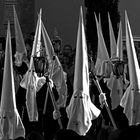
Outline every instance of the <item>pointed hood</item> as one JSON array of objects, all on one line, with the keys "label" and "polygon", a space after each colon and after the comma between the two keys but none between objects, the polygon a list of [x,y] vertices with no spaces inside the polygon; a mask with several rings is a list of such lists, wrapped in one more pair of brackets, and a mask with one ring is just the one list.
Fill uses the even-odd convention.
[{"label": "pointed hood", "polygon": [[[99,22],[98,23],[99,27],[101,30],[102,32],[101,20],[101,14],[99,12]],[[95,15],[95,21],[97,18],[96,13]],[[96,22],[96,28],[97,26],[97,20]]]},{"label": "pointed hood", "polygon": [[15,6],[13,6],[14,16],[14,23],[15,31],[16,45],[16,51],[15,58],[16,58],[15,62],[18,66],[19,65],[22,63],[23,55],[27,55],[27,53],[24,40],[23,36],[19,22],[16,11]]},{"label": "pointed hood", "polygon": [[[120,103],[121,99],[123,95],[123,87],[124,89],[123,85],[123,81],[122,77],[117,78],[113,73],[110,75],[110,78],[107,83],[108,88],[110,89],[110,93],[111,101],[112,110],[116,108],[117,108]],[[122,30],[121,21],[120,23],[118,37],[117,43],[116,54],[112,58],[116,59],[115,58],[119,59],[118,58],[121,60],[123,60],[122,45]]]},{"label": "pointed hood", "polygon": [[[47,55],[50,65],[50,67],[51,67],[53,62],[52,63],[53,57],[54,55],[55,57],[55,54],[53,46],[49,36],[47,32],[43,23],[42,21],[42,33],[44,41],[46,51]],[[50,69],[51,69],[51,68],[50,68]]]},{"label": "pointed hood", "polygon": [[73,88],[74,86],[74,91],[69,105],[66,110],[67,110],[67,112],[69,120],[68,124],[67,129],[71,129],[76,132],[80,135],[85,135],[90,128],[92,124],[91,120],[95,119],[100,114],[100,110],[97,109],[92,103],[90,99],[89,92],[89,75],[88,64],[87,49],[85,33],[84,28],[83,15],[82,8],[81,6],[80,13],[78,29],[77,40],[76,49],[75,68],[74,79],[74,83]]},{"label": "pointed hood", "polygon": [[42,34],[45,47],[46,51],[47,58],[49,65],[50,77],[53,81],[54,82],[59,95],[59,99],[57,101],[57,105],[60,106],[64,106],[66,105],[67,91],[67,87],[64,74],[62,66],[59,60],[57,55],[55,54],[53,46],[49,36],[45,27],[42,21]]},{"label": "pointed hood", "polygon": [[129,121],[130,126],[131,125],[135,125],[139,123],[140,123],[140,71],[138,62],[135,48],[134,43],[130,26],[126,10],[125,12],[126,36],[126,45],[128,60],[129,74],[130,80],[130,84],[123,96],[121,100],[121,101],[120,105],[124,108],[124,112],[126,115]]},{"label": "pointed hood", "polygon": [[120,58],[120,60],[123,60],[123,51],[122,38],[122,23],[120,20],[119,29],[119,30],[117,42],[117,48],[116,57]]},{"label": "pointed hood", "polygon": [[87,48],[85,35],[84,26],[83,16],[82,7],[81,8],[79,22],[78,32],[77,39],[76,51],[75,64],[74,81],[74,86],[73,84],[74,90],[74,92],[79,91],[83,91],[83,93],[89,93],[89,86],[88,69],[88,65]]},{"label": "pointed hood", "polygon": [[[37,23],[36,30],[35,34],[34,39],[32,50],[31,56],[35,56],[35,55],[38,51],[40,49],[41,41],[40,43],[41,37],[41,21],[42,11],[40,8],[40,14],[39,14]],[[35,69],[34,68],[33,61],[33,57],[31,57],[30,60],[29,70]]]},{"label": "pointed hood", "polygon": [[138,62],[135,48],[132,34],[128,18],[127,13],[126,11],[125,13],[126,29],[126,44],[128,59],[129,73],[131,84],[133,84],[134,88],[136,86],[138,86],[138,89],[140,89],[140,71]]},{"label": "pointed hood", "polygon": [[59,36],[58,33],[56,26],[54,29],[54,37]]},{"label": "pointed hood", "polygon": [[20,53],[26,53],[26,49],[23,36],[19,22],[16,11],[15,6],[13,6],[14,16],[14,24],[15,26],[14,25],[15,29],[16,45],[16,51]]},{"label": "pointed hood", "polygon": [[29,70],[27,72],[25,77],[26,77],[25,79],[27,80],[27,84],[26,97],[26,102],[27,110],[30,122],[31,121],[38,121],[38,113],[36,100],[37,84],[36,86],[37,81],[37,77],[35,71],[34,73],[34,68],[33,57],[31,56],[40,56],[41,39],[41,23],[42,9],[40,9],[40,12],[38,18],[36,30],[33,44],[32,54],[31,54]]},{"label": "pointed hood", "polygon": [[96,25],[97,29],[98,40],[98,44],[97,57],[96,61],[95,66],[96,75],[103,75],[104,71],[103,69],[103,65],[104,61],[108,61],[109,59],[108,51],[107,50],[104,40],[102,32],[100,23],[101,23],[99,19],[99,24],[96,16],[95,14]]},{"label": "pointed hood", "polygon": [[0,115],[0,133],[1,137],[9,139],[14,139],[18,137],[25,137],[25,131],[16,107],[15,90],[14,82],[13,71],[12,53],[11,44],[11,38],[10,27],[10,23],[8,22],[7,36],[6,41],[5,58],[4,69],[3,80],[2,91],[1,98]]},{"label": "pointed hood", "polygon": [[[36,49],[36,54],[39,58],[40,55],[41,45],[41,27],[42,29],[41,25],[42,27],[41,21],[42,13],[42,9],[40,9],[39,18],[39,23],[38,32],[38,36],[36,42],[37,40]],[[35,55],[35,54],[34,53],[34,55]]]},{"label": "pointed hood", "polygon": [[[11,42],[10,26],[10,23],[8,23],[8,27],[7,34],[6,42],[5,59],[4,68],[3,81],[2,92],[1,105],[1,109],[3,110],[7,110],[8,107],[9,109],[10,110],[14,110],[12,109],[16,108],[15,99],[15,95],[14,97],[15,91],[13,79],[13,66],[12,57]],[[7,98],[8,97],[10,98]]]},{"label": "pointed hood", "polygon": [[116,57],[116,51],[117,47],[114,33],[111,21],[109,13],[108,14],[109,28],[110,42],[111,55],[111,59],[112,58]]},{"label": "pointed hood", "polygon": [[[36,99],[36,94],[38,87],[37,88],[39,79],[37,76],[36,72],[34,72],[34,64],[33,57],[36,56],[40,56],[41,34],[41,17],[42,11],[40,8],[40,11],[37,22],[36,30],[35,34],[34,39],[32,50],[30,61],[29,68],[25,75],[20,84],[21,86],[22,87],[26,89],[26,103],[27,111],[29,118],[30,121],[38,121],[38,113]],[[45,79],[41,79],[44,81],[43,83],[40,84],[44,84],[45,81],[43,80]]]}]

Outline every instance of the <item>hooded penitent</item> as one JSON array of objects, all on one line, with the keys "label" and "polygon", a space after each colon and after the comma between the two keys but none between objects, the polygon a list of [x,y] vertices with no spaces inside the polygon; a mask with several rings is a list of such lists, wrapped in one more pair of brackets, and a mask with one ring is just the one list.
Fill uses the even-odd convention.
[{"label": "hooded penitent", "polygon": [[5,58],[4,69],[3,81],[1,98],[0,111],[0,139],[15,139],[19,137],[25,137],[25,130],[20,117],[18,111],[16,107],[15,90],[13,72],[13,64],[12,57],[11,40],[10,28],[10,24],[8,21],[8,26],[6,42]]},{"label": "hooded penitent", "polygon": [[97,56],[95,65],[95,69],[96,75],[101,76],[106,76],[110,75],[109,58],[108,52],[106,46],[102,32],[101,26],[101,22],[100,15],[99,16],[99,23],[95,14],[96,28],[97,26],[98,45]]},{"label": "hooded penitent", "polygon": [[131,125],[135,125],[139,123],[140,123],[140,71],[138,62],[135,48],[132,34],[129,22],[126,11],[125,13],[125,17],[126,35],[126,45],[128,60],[129,74],[130,80],[130,84],[125,93],[121,101],[121,106],[124,107],[124,112],[126,115],[129,121],[130,126]]},{"label": "hooded penitent", "polygon": [[22,63],[24,55],[27,55],[27,53],[25,45],[23,36],[19,22],[15,7],[16,6],[13,6],[14,16],[14,22],[15,32],[16,46],[15,62],[16,65],[20,66]]},{"label": "hooded penitent", "polygon": [[[121,74],[118,78],[115,74],[114,76],[113,70],[110,76],[110,78],[107,82],[107,85],[110,90],[111,104],[112,109],[113,109],[117,108],[120,103],[121,97],[122,99],[123,92],[123,88],[124,84],[123,81],[123,77]],[[117,59],[122,61],[123,60],[122,47],[122,28],[121,23],[120,21],[119,32],[118,37],[117,44],[116,48],[112,49],[111,53],[112,59],[112,60],[115,59],[113,60]]]},{"label": "hooded penitent", "polygon": [[37,24],[34,40],[32,51],[31,57],[30,60],[29,68],[25,75],[20,84],[22,87],[26,89],[26,101],[27,111],[29,118],[30,121],[38,121],[38,113],[36,99],[36,93],[41,87],[40,85],[39,87],[39,82],[41,86],[42,85],[45,83],[45,77],[43,77],[39,78],[34,70],[35,70],[34,66],[33,55],[34,57],[37,53],[36,52],[40,49],[41,31],[41,20],[42,10],[40,10],[40,15],[39,13]]},{"label": "hooded penitent", "polygon": [[71,99],[70,103],[67,108],[67,113],[69,120],[68,124],[67,129],[70,129],[76,132],[80,135],[85,135],[90,128],[92,124],[91,120],[93,120],[99,116],[100,112],[101,111],[97,108],[95,106],[91,101],[89,94],[89,72],[88,65],[87,48],[85,34],[84,28],[83,17],[82,7],[81,6],[80,13],[79,22],[77,38],[76,54],[75,63],[74,83],[73,88],[74,86],[74,91],[72,96]]}]

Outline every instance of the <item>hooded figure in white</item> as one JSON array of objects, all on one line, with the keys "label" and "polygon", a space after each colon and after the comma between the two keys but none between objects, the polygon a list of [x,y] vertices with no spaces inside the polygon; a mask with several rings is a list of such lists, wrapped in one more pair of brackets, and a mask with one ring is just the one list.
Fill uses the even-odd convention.
[{"label": "hooded figure in white", "polygon": [[92,124],[91,120],[93,120],[99,116],[100,112],[100,111],[91,101],[89,94],[89,72],[88,65],[87,48],[85,35],[83,19],[82,7],[81,6],[80,14],[78,31],[77,40],[76,56],[75,60],[75,64],[74,83],[74,91],[69,105],[66,109],[69,120],[68,124],[67,129],[70,129],[76,132],[80,135],[86,135],[87,132],[90,128]]},{"label": "hooded figure in white", "polygon": [[4,69],[3,81],[1,98],[0,113],[0,138],[1,140],[8,139],[15,139],[19,137],[25,137],[25,130],[20,117],[18,111],[16,107],[15,92],[14,80],[13,73],[13,64],[12,57],[11,40],[10,28],[10,24],[8,21],[8,26],[6,42],[5,58]]},{"label": "hooded figure in white", "polygon": [[[118,76],[113,73],[113,69],[112,68],[112,72],[110,76],[110,77],[107,82],[107,85],[110,90],[111,104],[112,109],[113,109],[117,108],[120,103],[120,101],[123,95],[123,90],[124,86],[123,79],[127,85],[125,78],[124,80],[124,76],[122,75],[118,75]],[[123,53],[122,46],[122,26],[120,21],[119,31],[118,35],[117,46],[115,46],[117,48],[113,48],[114,47],[112,44],[111,46],[112,50],[111,48],[112,51],[111,52],[111,57],[112,61],[115,60],[119,60],[123,61],[123,55],[122,51]],[[112,30],[112,26],[110,22],[110,30]],[[111,36],[113,35],[110,35],[110,38],[112,38]],[[111,22],[110,19],[109,21]]]},{"label": "hooded figure in white", "polygon": [[140,71],[138,62],[135,48],[133,38],[131,31],[130,24],[129,26],[129,22],[126,11],[125,13],[126,31],[126,44],[128,60],[129,74],[130,80],[130,84],[128,88],[126,90],[123,97],[122,97],[120,105],[123,107],[124,107],[124,112],[126,115],[129,121],[129,125],[135,125],[139,123],[140,123]]}]

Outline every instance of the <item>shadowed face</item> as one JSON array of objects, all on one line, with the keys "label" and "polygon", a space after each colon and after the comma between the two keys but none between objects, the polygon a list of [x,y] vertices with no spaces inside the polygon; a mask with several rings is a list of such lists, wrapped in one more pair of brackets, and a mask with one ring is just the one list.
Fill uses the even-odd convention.
[{"label": "shadowed face", "polygon": [[72,46],[68,45],[65,45],[63,49],[63,55],[68,56],[72,53]]},{"label": "shadowed face", "polygon": [[61,51],[61,43],[58,41],[54,41],[52,42],[54,49],[54,51],[57,53]]},{"label": "shadowed face", "polygon": [[26,46],[27,54],[27,58],[29,59],[31,55],[31,47],[27,42]]}]

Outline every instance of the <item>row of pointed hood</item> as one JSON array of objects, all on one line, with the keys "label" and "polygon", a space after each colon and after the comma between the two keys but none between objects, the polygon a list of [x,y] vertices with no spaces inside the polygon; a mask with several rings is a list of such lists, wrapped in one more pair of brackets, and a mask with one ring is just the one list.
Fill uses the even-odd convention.
[{"label": "row of pointed hood", "polygon": [[[112,109],[114,109],[119,105],[120,105],[124,108],[124,112],[128,118],[129,122],[130,125],[140,123],[139,117],[140,119],[140,105],[139,107],[140,97],[140,71],[136,52],[134,44],[134,42],[131,29],[126,11],[125,10],[125,15],[126,43],[126,47],[128,60],[129,78],[129,86],[126,90],[124,94],[123,91],[123,84],[125,84],[121,81],[124,80],[122,77],[118,79],[113,75],[111,70],[108,70],[109,73],[108,82],[107,84],[110,89],[111,93],[110,93],[112,105]],[[99,22],[97,21],[96,14],[95,16],[97,28],[98,40],[98,44],[97,59],[95,65],[95,70],[97,75],[101,75],[107,74],[104,72],[108,72],[104,69],[104,65],[105,61],[107,61],[111,63],[111,60],[118,58],[123,61],[123,55],[122,38],[122,25],[120,21],[117,43],[116,42],[109,14],[108,13],[109,24],[110,44],[111,56],[109,57],[102,33],[100,17],[99,15]]]}]

